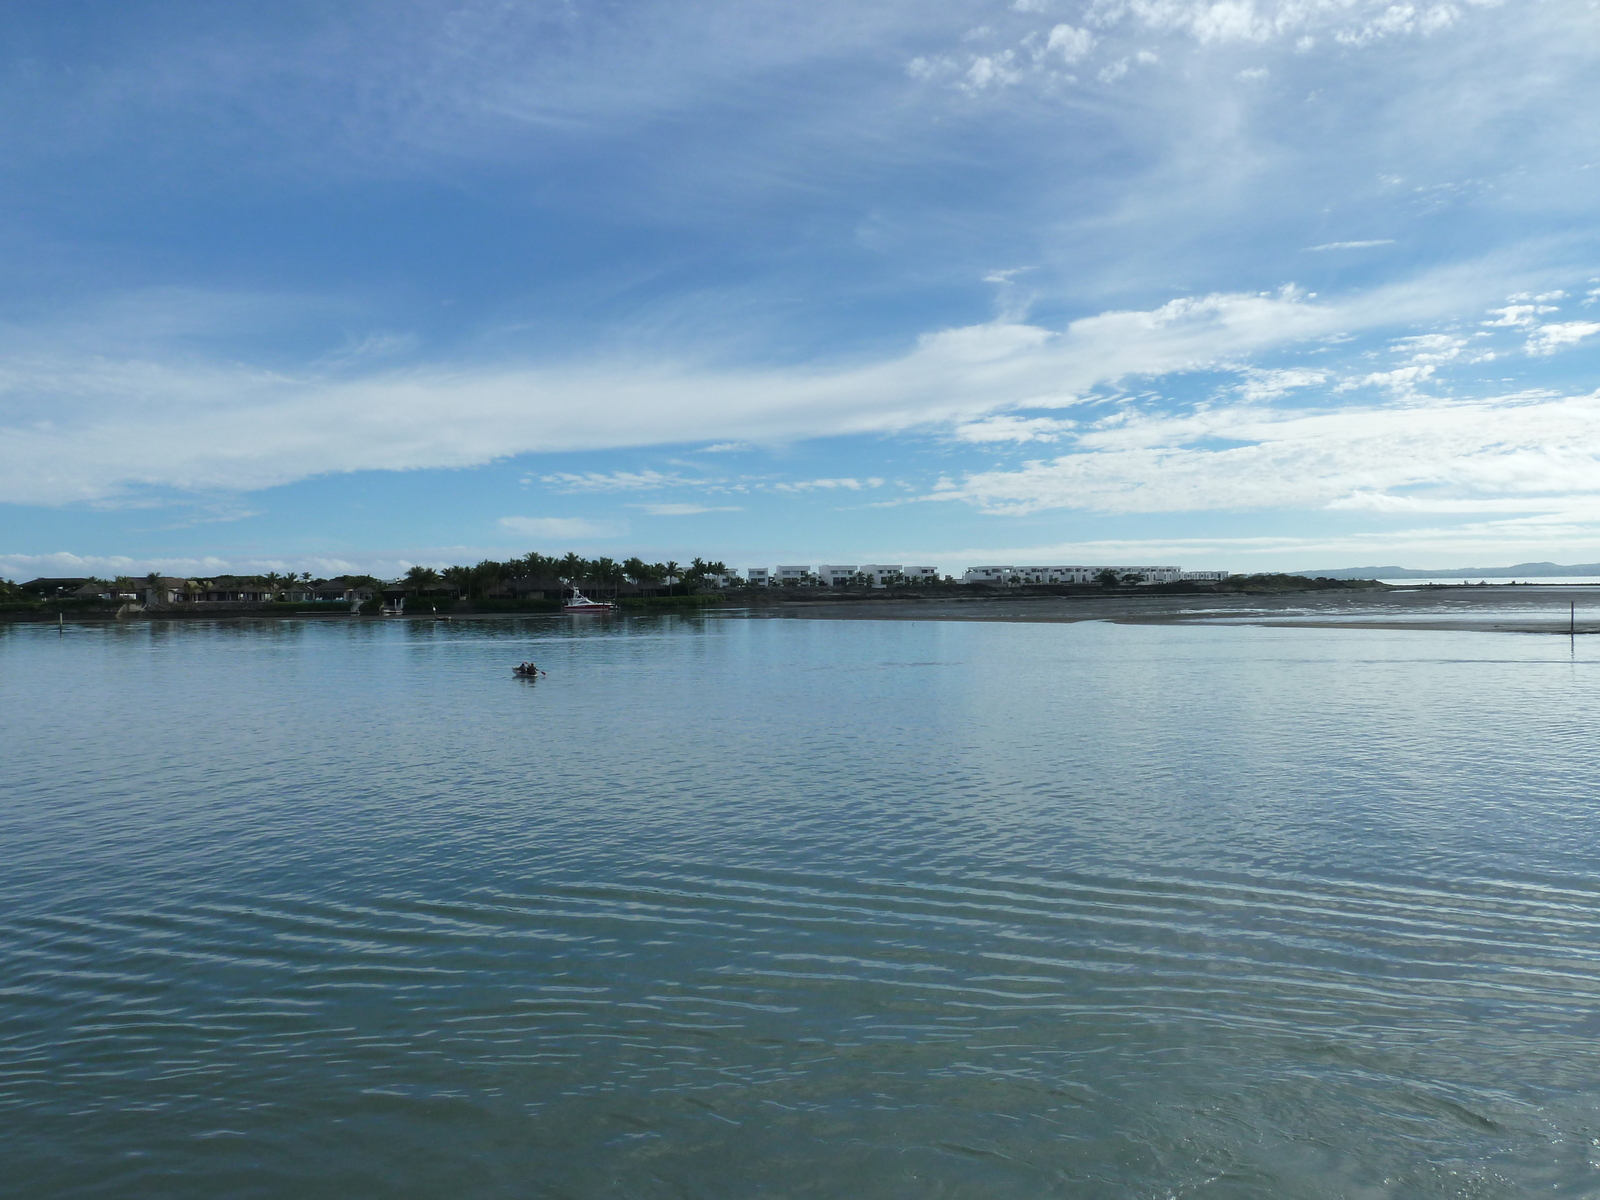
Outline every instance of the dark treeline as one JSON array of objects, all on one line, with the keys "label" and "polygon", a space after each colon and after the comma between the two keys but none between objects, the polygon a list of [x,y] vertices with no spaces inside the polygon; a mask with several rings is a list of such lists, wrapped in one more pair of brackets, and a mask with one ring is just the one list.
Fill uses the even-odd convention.
[{"label": "dark treeline", "polygon": [[402,579],[407,587],[423,594],[441,584],[453,585],[465,597],[484,598],[509,590],[573,586],[604,590],[632,585],[642,591],[668,594],[702,590],[709,583],[720,587],[728,581],[728,568],[719,561],[709,561],[696,557],[686,567],[674,561],[647,563],[635,556],[619,561],[604,556],[589,560],[573,552],[559,558],[533,553],[506,561],[484,560],[473,566],[449,566],[440,571],[414,565]]},{"label": "dark treeline", "polygon": [[[576,587],[608,592],[628,588],[647,594],[685,594],[732,583],[725,563],[695,558],[685,566],[674,561],[648,563],[635,556],[619,561],[606,557],[587,559],[573,552],[558,558],[534,552],[504,561],[486,559],[474,565],[453,565],[439,569],[416,564],[397,580],[387,581],[368,575],[348,574],[331,581],[306,572],[229,573],[206,577],[175,578],[156,571],[144,576],[88,577],[68,581],[42,580],[33,582],[81,584],[80,592],[136,595],[150,588],[201,593],[213,585],[253,588],[277,597],[330,582],[377,591],[402,591],[420,595],[448,591],[464,597],[483,598]],[[0,600],[32,599],[37,589],[0,578]],[[52,588],[52,594],[64,594],[60,588]]]}]

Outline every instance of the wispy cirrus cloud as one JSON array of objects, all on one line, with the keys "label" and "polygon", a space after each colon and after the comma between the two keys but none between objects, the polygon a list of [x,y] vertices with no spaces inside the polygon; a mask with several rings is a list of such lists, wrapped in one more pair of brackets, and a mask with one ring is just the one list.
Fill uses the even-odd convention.
[{"label": "wispy cirrus cloud", "polygon": [[560,491],[571,493],[594,492],[623,492],[699,485],[702,481],[680,475],[646,469],[637,471],[587,472],[582,473],[558,472],[539,476],[540,480]]},{"label": "wispy cirrus cloud", "polygon": [[737,512],[743,511],[743,506],[718,506],[689,503],[644,503],[630,506],[644,511],[647,515],[665,517],[689,516],[710,513]]},{"label": "wispy cirrus cloud", "polygon": [[1280,412],[1249,405],[1221,406],[1185,415],[1141,414],[1077,434],[1072,452],[1027,463],[1019,469],[974,472],[930,494],[929,499],[966,501],[987,512],[1018,515],[1061,508],[1116,513],[1326,509],[1379,511],[1496,512],[1514,500],[1519,511],[1565,512],[1580,498],[1583,512],[1600,505],[1600,393],[1563,397],[1534,392],[1473,401],[1436,400],[1399,406]]},{"label": "wispy cirrus cloud", "polygon": [[[1055,330],[1023,323],[993,323],[930,332],[903,354],[860,365],[796,370],[717,368],[668,361],[645,366],[426,365],[359,374],[294,373],[175,358],[97,358],[84,347],[13,358],[0,379],[6,417],[0,447],[0,502],[53,503],[106,499],[154,486],[193,491],[258,489],[331,472],[473,466],[520,453],[656,445],[730,437],[766,441],[903,430],[967,421],[1007,409],[1069,406],[1096,384],[1134,374],[1151,376],[1187,370],[1345,330],[1431,315],[1460,301],[1442,280],[1374,291],[1349,303],[1322,303],[1290,287],[1268,294],[1217,294],[1176,299],[1151,310],[1106,311]],[[544,481],[570,491],[610,491],[694,485],[688,476],[625,472],[551,473]]]},{"label": "wispy cirrus cloud", "polygon": [[772,490],[780,492],[797,493],[817,491],[859,491],[883,486],[886,480],[876,477],[861,479],[850,477],[824,478],[775,483],[771,485]]},{"label": "wispy cirrus cloud", "polygon": [[1395,239],[1376,239],[1368,240],[1333,242],[1307,247],[1308,252],[1321,252],[1338,250],[1361,249],[1395,244]]},{"label": "wispy cirrus cloud", "polygon": [[551,517],[505,516],[498,520],[499,527],[514,534],[563,542],[591,538],[614,538],[628,532],[623,522],[576,517]]}]

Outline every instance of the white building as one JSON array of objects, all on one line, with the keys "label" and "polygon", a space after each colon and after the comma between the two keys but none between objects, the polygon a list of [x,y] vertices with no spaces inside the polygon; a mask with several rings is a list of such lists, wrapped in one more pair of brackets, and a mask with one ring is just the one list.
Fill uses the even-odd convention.
[{"label": "white building", "polygon": [[823,564],[818,567],[817,572],[818,579],[821,586],[834,587],[846,586],[853,582],[856,569],[855,565],[835,565]]},{"label": "white building", "polygon": [[1230,573],[1226,571],[1183,571],[1180,576],[1183,581],[1198,581],[1219,582],[1228,578]]},{"label": "white building", "polygon": [[865,577],[873,587],[883,587],[889,578],[903,574],[902,565],[865,564],[858,567],[858,575]]},{"label": "white building", "polygon": [[962,582],[970,583],[1003,584],[1007,582],[1013,569],[1008,566],[987,566],[968,568],[963,575]]},{"label": "white building", "polygon": [[941,577],[938,568],[930,566],[906,566],[901,573],[909,580],[915,583],[938,582]]},{"label": "white building", "polygon": [[1141,576],[1144,584],[1177,582],[1184,574],[1178,566],[1123,565],[1031,565],[1027,566],[989,566],[969,568],[963,575],[963,582],[996,585],[1057,584],[1085,584],[1097,582],[1100,576],[1109,570],[1120,578],[1132,575]]},{"label": "white building", "polygon": [[1144,584],[1179,582],[1183,573],[1178,566],[1118,566],[1109,568],[1100,568],[1100,570],[1110,569],[1124,576],[1129,574],[1142,575]]},{"label": "white building", "polygon": [[782,584],[804,584],[810,581],[812,577],[810,565],[781,565],[777,566],[777,583]]},{"label": "white building", "polygon": [[752,567],[745,570],[746,577],[751,585],[764,587],[770,585],[772,572],[768,567]]},{"label": "white building", "polygon": [[1033,566],[1019,566],[1011,569],[1009,582],[1019,584],[1081,584],[1093,582],[1094,574],[1103,568],[1067,565],[1037,565]]}]

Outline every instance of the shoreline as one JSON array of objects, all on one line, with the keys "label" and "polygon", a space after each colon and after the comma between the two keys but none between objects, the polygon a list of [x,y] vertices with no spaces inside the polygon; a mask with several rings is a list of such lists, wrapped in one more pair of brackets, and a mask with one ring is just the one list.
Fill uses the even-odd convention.
[{"label": "shoreline", "polygon": [[[1269,593],[1039,597],[1008,597],[1003,603],[985,603],[985,597],[885,600],[869,604],[814,599],[717,611],[723,619],[954,621],[1057,624],[1096,621],[1129,625],[1237,625],[1290,628],[1496,632],[1570,636],[1600,633],[1600,582],[1593,584],[1394,587],[1357,592],[1313,590]],[[1572,622],[1570,605],[1581,601],[1590,611]]]},{"label": "shoreline", "polygon": [[[1062,624],[1095,621],[1132,625],[1241,625],[1289,628],[1497,632],[1570,636],[1600,633],[1600,582],[1591,584],[1437,585],[1240,592],[994,592],[966,594],[730,597],[726,602],[658,603],[625,608],[616,616],[700,614],[724,620],[832,620],[929,621]],[[467,603],[446,612],[421,611],[394,616],[333,611],[277,610],[264,605],[242,604],[202,611],[166,608],[141,610],[41,611],[0,613],[0,623],[36,625],[255,620],[462,621],[564,616],[543,606],[522,611],[479,610]],[[1588,611],[1572,622],[1570,606],[1580,601]]]}]

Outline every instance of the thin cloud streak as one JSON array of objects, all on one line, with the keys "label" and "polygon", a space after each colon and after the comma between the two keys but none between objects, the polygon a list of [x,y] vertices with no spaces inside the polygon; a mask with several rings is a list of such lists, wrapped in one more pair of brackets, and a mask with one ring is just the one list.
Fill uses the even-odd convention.
[{"label": "thin cloud streak", "polygon": [[64,356],[13,363],[0,384],[18,414],[0,432],[0,502],[46,504],[103,500],[154,486],[196,491],[253,490],[336,472],[475,466],[516,454],[608,449],[724,439],[765,442],[905,430],[971,421],[1006,408],[1069,406],[1094,385],[1132,375],[1153,376],[1197,368],[1333,333],[1440,315],[1461,303],[1456,276],[1416,281],[1343,303],[1317,303],[1289,287],[1273,294],[1221,294],[1175,300],[1149,311],[1112,311],[1074,321],[1064,331],[1000,322],[926,334],[911,352],[870,365],[834,369],[722,370],[666,363],[629,369],[439,366],[382,372],[352,380],[169,361],[90,362]]}]

